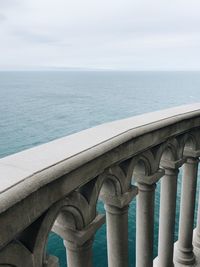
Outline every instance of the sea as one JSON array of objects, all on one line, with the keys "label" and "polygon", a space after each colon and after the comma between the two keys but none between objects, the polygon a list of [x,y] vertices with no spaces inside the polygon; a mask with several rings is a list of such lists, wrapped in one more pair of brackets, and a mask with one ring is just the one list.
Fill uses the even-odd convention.
[{"label": "sea", "polygon": [[[200,72],[176,71],[105,71],[0,71],[0,157],[6,156],[82,130],[96,125],[111,121],[129,117],[144,113],[190,103],[200,102]],[[93,248],[93,262],[95,267],[107,267],[106,228],[104,224],[96,233]],[[62,239],[53,233],[50,233],[46,248],[48,254],[56,255],[59,259],[60,267],[66,267],[66,254]],[[135,267],[135,216],[136,204],[134,199],[130,204],[129,215],[129,267]],[[160,184],[158,183],[156,191],[155,204],[154,257],[157,255],[159,221],[159,214]],[[176,220],[175,241],[178,237],[178,225],[180,201],[181,179],[181,170],[178,181],[178,190]],[[105,213],[103,205],[100,201],[97,206],[98,213]],[[198,198],[198,192],[196,198],[196,205]]]}]

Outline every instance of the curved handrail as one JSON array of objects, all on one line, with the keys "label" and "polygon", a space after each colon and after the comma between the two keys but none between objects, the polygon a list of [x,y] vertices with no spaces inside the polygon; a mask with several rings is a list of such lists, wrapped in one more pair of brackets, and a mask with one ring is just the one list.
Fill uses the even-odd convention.
[{"label": "curved handrail", "polygon": [[200,103],[182,106],[154,112],[141,115],[100,125],[56,140],[0,159],[0,172],[1,176],[0,191],[0,212],[5,210],[41,187],[74,170],[79,167],[128,141],[134,138],[168,126],[179,122],[200,116]]}]

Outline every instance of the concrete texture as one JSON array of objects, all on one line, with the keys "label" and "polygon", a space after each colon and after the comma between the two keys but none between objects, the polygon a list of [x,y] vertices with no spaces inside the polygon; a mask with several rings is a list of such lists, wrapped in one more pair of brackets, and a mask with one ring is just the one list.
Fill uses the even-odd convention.
[{"label": "concrete texture", "polygon": [[[192,218],[194,211],[193,200],[196,188],[196,183],[189,184],[196,179],[197,164],[200,154],[200,103],[146,114],[101,125],[1,159],[0,160],[0,174],[1,178],[0,189],[0,266],[33,267],[57,267],[58,263],[56,257],[47,257],[45,251],[46,242],[51,229],[58,233],[64,240],[68,256],[69,267],[92,267],[92,244],[95,232],[104,223],[105,218],[97,213],[96,206],[99,196],[103,200],[106,208],[108,259],[110,267],[126,267],[128,254],[127,246],[128,242],[128,206],[133,198],[137,197],[136,267],[153,267],[154,192],[156,184],[164,176],[162,184],[161,213],[162,234],[160,247],[162,252],[162,267],[170,267],[171,261],[167,262],[167,257],[172,257],[172,238],[176,192],[176,171],[172,176],[166,168],[178,170],[184,163],[187,168],[187,176],[190,177],[189,181],[184,179],[187,185],[182,189],[182,199],[186,198],[182,205],[182,212],[184,220],[181,220],[181,227],[185,230],[180,233],[180,244],[189,244],[192,237]],[[195,162],[195,170],[186,166],[191,160]],[[195,248],[195,253],[200,254]],[[132,185],[136,182],[137,187]]]}]

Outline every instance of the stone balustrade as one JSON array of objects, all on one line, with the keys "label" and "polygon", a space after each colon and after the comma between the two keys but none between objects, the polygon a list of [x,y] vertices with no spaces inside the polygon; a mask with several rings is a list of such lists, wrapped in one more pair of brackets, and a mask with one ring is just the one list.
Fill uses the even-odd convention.
[{"label": "stone balustrade", "polygon": [[[107,230],[108,267],[128,267],[128,224],[129,204],[136,197],[136,267],[147,267],[200,266],[200,206],[198,211],[197,226],[194,230],[195,199],[197,186],[197,174],[200,151],[200,104],[193,104],[142,115],[101,125],[0,159],[0,266],[25,267],[55,267],[59,266],[56,256],[46,255],[46,244],[50,230],[62,237],[67,253],[67,267],[92,267],[92,246],[96,231],[106,222]],[[154,203],[156,184],[161,181],[160,200],[158,253],[157,259],[153,258],[154,232]],[[178,174],[181,167],[183,168],[178,241],[174,240]],[[97,202],[99,198],[104,204],[106,215],[97,213]]]}]

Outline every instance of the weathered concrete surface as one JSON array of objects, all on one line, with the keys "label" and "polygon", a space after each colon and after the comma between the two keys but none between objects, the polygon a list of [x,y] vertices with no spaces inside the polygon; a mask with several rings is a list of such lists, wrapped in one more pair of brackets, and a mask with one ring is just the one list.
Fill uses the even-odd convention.
[{"label": "weathered concrete surface", "polygon": [[[193,250],[195,258],[195,263],[190,265],[186,265],[189,267],[199,267],[200,265],[200,248],[195,246],[195,242],[194,239],[197,229],[196,227],[193,232],[193,249],[195,250]],[[179,263],[175,263],[175,267],[185,267],[185,265]],[[177,241],[175,244],[176,246]]]},{"label": "weathered concrete surface", "polygon": [[[170,267],[200,267],[200,250],[196,248],[194,248],[195,259],[195,263],[190,265],[181,264],[176,262],[174,262],[174,265]],[[158,256],[154,261],[153,267],[162,267],[162,265],[159,265],[158,262]]]},{"label": "weathered concrete surface", "polygon": [[158,254],[160,266],[166,267],[169,266],[173,266],[173,257],[174,235],[175,223],[176,205],[177,183],[178,173],[178,169],[165,168],[165,176],[161,179],[160,202],[159,226],[159,235],[158,250]]},{"label": "weathered concrete surface", "polygon": [[[164,175],[164,171],[160,168],[160,160],[166,148],[176,156],[172,165],[182,164],[185,157],[191,157],[194,153],[197,158],[200,153],[200,104],[190,105],[142,115],[101,125],[48,143],[4,158],[0,160],[0,227],[1,231],[0,238],[0,264],[5,264],[4,257],[7,257],[8,264],[12,254],[17,257],[22,252],[26,255],[31,267],[43,267],[44,264],[57,265],[53,258],[45,259],[45,246],[48,235],[56,218],[61,219],[65,233],[83,233],[97,215],[96,204],[101,190],[107,193],[107,199],[114,203],[118,203],[123,210],[123,204],[131,200],[130,191],[133,174],[140,187],[139,191],[137,212],[138,216],[137,225],[137,236],[142,236],[142,241],[137,239],[137,256],[141,254],[137,267],[152,266],[153,262],[152,255],[153,233],[153,190],[150,194],[148,188],[150,188]],[[82,245],[77,245],[75,239],[70,244],[71,252],[68,251],[71,266],[81,266],[90,267],[91,259],[87,260],[82,253]],[[119,217],[115,223],[111,214],[109,224],[116,238],[120,239],[118,233],[120,225],[127,225],[127,214],[121,222]],[[84,244],[91,244],[87,247],[89,257],[91,257],[92,238],[86,239]],[[26,267],[19,257],[16,267]],[[17,248],[11,247],[14,239],[20,244]],[[167,155],[163,162],[170,162]],[[116,243],[116,251],[117,249],[121,246]],[[124,245],[127,239],[127,234],[124,239]],[[109,238],[111,243],[115,239]],[[125,250],[123,254],[127,257]],[[82,255],[77,259],[78,254]],[[62,220],[65,216],[66,220]]]},{"label": "weathered concrete surface", "polygon": [[[195,261],[195,263],[190,265],[186,265],[175,262],[174,261],[174,265],[172,266],[170,264],[170,267],[196,267],[200,267],[200,249],[198,249],[194,247]],[[153,267],[162,267],[162,265],[159,265],[158,260],[158,256],[155,260],[154,258],[154,262]]]},{"label": "weathered concrete surface", "polygon": [[[199,267],[200,265],[200,249],[199,249],[195,247],[194,248],[195,262],[194,264],[188,265],[187,266],[189,267]],[[176,263],[176,261],[174,266],[177,267],[187,267],[185,266],[187,265],[185,265],[178,263]]]},{"label": "weathered concrete surface", "polygon": [[183,166],[183,173],[181,193],[180,211],[179,228],[179,239],[175,251],[175,261],[187,265],[193,264],[194,260],[193,247],[192,243],[193,239],[194,214],[195,210],[195,206],[196,186],[197,182],[198,164],[198,158],[188,158],[186,162]]},{"label": "weathered concrete surface", "polygon": [[[3,193],[19,183],[48,168],[52,168],[56,165],[61,164],[64,160],[67,164],[67,160],[74,159],[74,161],[69,161],[70,165],[66,171],[68,172],[91,159],[91,154],[86,156],[84,152],[88,152],[96,149],[96,157],[133,138],[138,136],[187,119],[193,118],[200,115],[200,103],[191,105],[145,114],[122,120],[104,124],[72,135],[26,150],[4,158],[0,160],[0,174],[5,178],[1,181],[0,188],[0,192]],[[41,186],[51,181],[51,177],[42,180]]]},{"label": "weathered concrete surface", "polygon": [[30,222],[36,219],[54,203],[70,193],[78,187],[90,181],[108,167],[134,156],[177,135],[184,133],[196,127],[200,126],[200,104],[191,105],[143,115],[102,125],[31,149],[4,158],[0,160],[0,172],[3,182],[1,187],[0,202],[0,223],[2,226],[2,232],[5,233],[4,227],[11,218],[15,218],[15,214],[21,214],[18,220],[12,219],[13,223],[10,227],[9,236],[7,233],[0,236],[0,247],[11,241],[15,234],[26,228]]}]

